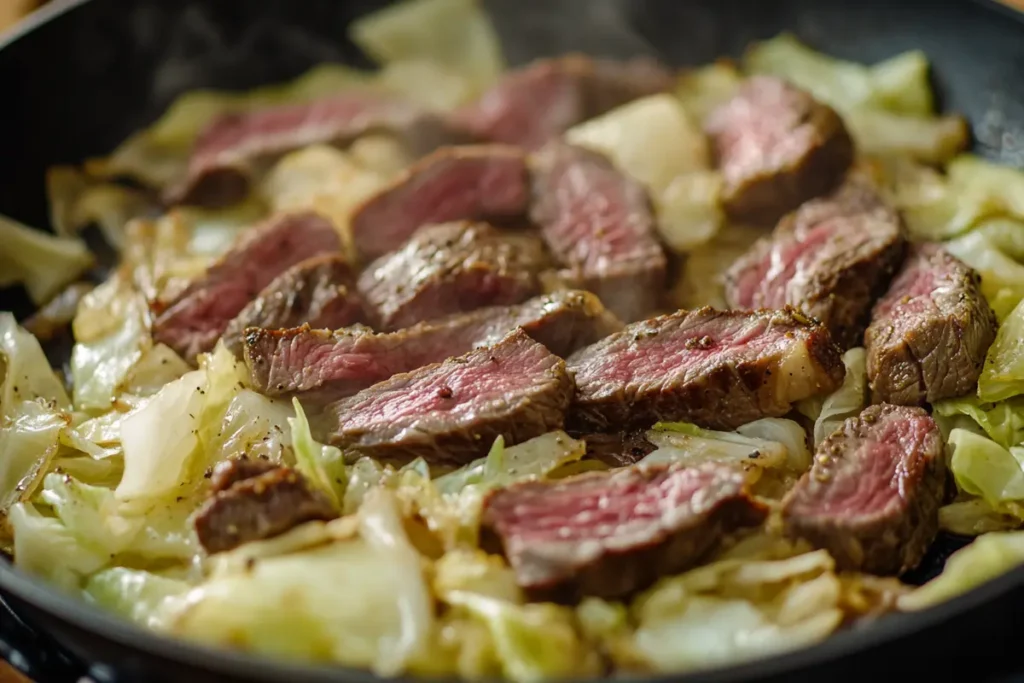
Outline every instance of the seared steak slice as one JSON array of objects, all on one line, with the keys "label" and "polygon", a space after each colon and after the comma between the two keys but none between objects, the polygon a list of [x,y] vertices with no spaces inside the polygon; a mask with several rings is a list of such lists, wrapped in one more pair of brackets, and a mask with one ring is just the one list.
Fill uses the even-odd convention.
[{"label": "seared steak slice", "polygon": [[209,554],[230,550],[248,542],[277,536],[304,522],[335,519],[338,514],[325,496],[312,488],[303,476],[292,468],[278,466],[249,477],[237,479],[225,489],[217,492],[205,502],[195,516],[194,525],[200,543]]},{"label": "seared steak slice", "polygon": [[851,180],[832,196],[808,202],[782,220],[769,238],[760,240],[728,270],[726,277],[726,296],[731,307],[745,309],[794,307],[825,324],[838,344],[844,349],[859,345],[874,301],[884,292],[905,251],[901,220],[897,213],[885,204],[875,191],[862,181]]},{"label": "seared steak slice", "polygon": [[355,211],[350,222],[354,246],[362,258],[373,258],[400,248],[421,225],[461,220],[483,220],[499,222],[523,216],[527,213],[529,200],[529,183],[525,157],[519,148],[499,145],[444,147],[411,166],[389,186],[367,200]]},{"label": "seared steak slice", "polygon": [[464,133],[459,133],[443,118],[410,103],[367,92],[346,94],[308,103],[281,105],[246,112],[225,114],[211,122],[197,140],[185,176],[180,183],[164,192],[166,202],[226,207],[241,200],[248,194],[252,173],[290,151],[318,143],[346,144],[367,133],[381,131],[399,135],[413,154],[425,154],[442,145],[469,141]]},{"label": "seared steak slice", "polygon": [[603,155],[561,142],[552,142],[536,154],[532,162],[534,173],[534,200],[530,217],[540,226],[543,236],[554,255],[566,267],[560,274],[568,286],[593,291],[613,313],[625,322],[641,319],[654,311],[665,284],[666,257],[656,237],[654,219],[647,192],[635,181],[621,173]]},{"label": "seared steak slice", "polygon": [[486,499],[482,517],[485,547],[500,546],[516,574],[519,585],[534,599],[574,602],[585,596],[619,599],[653,583],[656,579],[692,567],[727,533],[738,528],[762,523],[767,510],[750,498],[742,471],[713,463],[688,468],[677,465],[644,467],[638,466],[611,472],[588,473],[562,480],[524,483],[494,492]]},{"label": "seared steak slice", "polygon": [[832,190],[840,181],[852,163],[854,154],[853,142],[838,114],[830,107],[815,100],[807,93],[775,77],[757,76],[746,82],[732,99],[711,114],[705,124],[713,145],[723,177],[722,201],[725,210],[733,219],[744,222],[769,225],[807,200]]},{"label": "seared steak slice", "polygon": [[253,459],[246,457],[230,458],[217,464],[214,468],[210,478],[210,488],[213,493],[225,491],[235,484],[241,481],[254,478],[271,471],[280,468],[280,465],[269,460]]},{"label": "seared steak slice", "polygon": [[339,253],[310,258],[295,265],[276,278],[231,321],[223,336],[227,348],[241,356],[243,332],[250,327],[275,329],[292,328],[305,324],[318,328],[334,329],[365,321],[365,314],[362,298],[355,286],[355,279],[348,263]]},{"label": "seared steak slice", "polygon": [[510,72],[495,86],[477,101],[456,112],[455,119],[479,138],[534,149],[563,133],[574,125],[639,97],[669,90],[675,82],[671,71],[650,59],[640,58],[622,62],[574,54],[557,58],[538,60],[523,68]]},{"label": "seared steak slice", "polygon": [[843,426],[819,445],[812,467],[783,500],[782,514],[787,534],[807,540],[815,546],[827,549],[841,568],[879,574],[898,574],[913,568],[919,563],[938,531],[938,510],[944,498],[946,471],[940,429],[922,408],[883,404],[868,407],[857,417],[847,419]]},{"label": "seared steak slice", "polygon": [[569,419],[572,428],[606,431],[648,427],[658,421],[688,421],[712,429],[731,429],[756,419],[785,415],[796,401],[835,390],[841,385],[845,370],[840,354],[825,328],[792,311],[721,312],[707,307],[694,311],[684,311],[635,323],[570,357],[567,364],[578,388]]},{"label": "seared steak slice", "polygon": [[376,329],[392,330],[455,313],[492,305],[509,305],[522,302],[540,291],[539,272],[548,262],[541,240],[530,234],[506,234],[485,223],[460,222],[429,226],[421,230],[400,250],[384,256],[368,266],[359,278],[358,285],[376,322]]},{"label": "seared steak slice", "polygon": [[586,456],[598,460],[614,468],[626,466],[634,464],[656,449],[654,445],[647,440],[644,431],[639,431],[604,433],[592,433],[572,436],[584,441],[586,445]]},{"label": "seared steak slice", "polygon": [[914,246],[887,293],[874,307],[872,321],[865,334],[868,377],[875,401],[906,405],[917,405],[965,395],[975,389],[989,347],[994,340],[997,326],[995,316],[981,292],[978,274],[939,246],[930,244]]},{"label": "seared steak slice", "polygon": [[518,328],[493,346],[476,349],[457,358],[398,375],[331,405],[327,410],[337,421],[329,441],[348,452],[388,461],[408,461],[423,456],[428,462],[461,465],[486,454],[497,437],[501,435],[509,446],[562,427],[565,413],[572,396],[572,381],[565,371],[565,363]]},{"label": "seared steak slice", "polygon": [[154,340],[166,344],[191,362],[199,353],[211,350],[229,324],[246,306],[279,275],[294,265],[314,256],[340,252],[341,242],[331,223],[315,213],[289,213],[273,217],[262,224],[244,232],[238,242],[200,277],[192,282],[161,310],[156,312],[153,327]]},{"label": "seared steak slice", "polygon": [[518,326],[556,355],[563,357],[622,328],[622,324],[605,310],[596,296],[588,292],[564,290],[532,299],[518,306],[485,308],[432,321],[394,332],[377,334],[362,328],[332,332],[306,327],[288,330],[249,330],[246,337],[245,357],[255,389],[269,396],[300,395],[304,404],[322,404],[348,396],[401,372],[406,372],[465,353],[475,348],[495,344]]}]

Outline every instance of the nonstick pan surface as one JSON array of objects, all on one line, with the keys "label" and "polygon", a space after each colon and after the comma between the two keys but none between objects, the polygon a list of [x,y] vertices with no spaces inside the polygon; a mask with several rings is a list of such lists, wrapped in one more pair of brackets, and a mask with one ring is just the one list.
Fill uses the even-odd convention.
[{"label": "nonstick pan surface", "polygon": [[[158,116],[179,93],[199,87],[244,89],[293,77],[318,63],[332,61],[369,65],[345,36],[346,25],[355,17],[386,3],[370,0],[58,0],[0,43],[0,212],[32,225],[48,225],[43,180],[46,167],[101,155]],[[924,49],[932,63],[943,106],[970,118],[977,154],[1024,168],[1024,23],[1008,9],[969,0],[847,0],[488,0],[488,5],[512,64],[573,50],[618,58],[646,53],[675,65],[698,65],[724,55],[739,56],[748,43],[787,30],[815,48],[845,58],[871,63],[908,49]],[[838,635],[818,646],[757,662],[701,674],[650,679],[686,683],[729,681],[845,681],[899,678],[982,681],[1024,669],[1019,647],[1024,625],[1024,567],[951,602],[922,613],[893,616]],[[0,608],[0,654],[32,666],[39,683],[72,681],[87,673],[97,681],[165,682],[250,681],[376,681],[369,673],[334,667],[292,665],[230,652],[216,651],[161,638],[52,589],[0,560],[0,594],[14,612]],[[964,541],[941,538],[915,579],[924,580],[940,571],[946,555]],[[0,291],[0,309],[29,314],[28,301],[16,291]]]}]

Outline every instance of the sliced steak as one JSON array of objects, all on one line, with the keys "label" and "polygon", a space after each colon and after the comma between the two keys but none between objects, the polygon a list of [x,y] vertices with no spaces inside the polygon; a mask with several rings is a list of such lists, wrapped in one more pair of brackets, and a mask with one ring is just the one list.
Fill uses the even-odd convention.
[{"label": "sliced steak", "polygon": [[566,267],[560,274],[567,286],[593,291],[612,312],[625,322],[641,319],[654,311],[665,285],[666,257],[656,236],[654,219],[649,199],[643,187],[620,172],[603,155],[561,142],[553,142],[544,147],[532,160],[534,175],[532,218],[540,227],[544,238],[554,255]]},{"label": "sliced steak", "polygon": [[572,382],[566,372],[564,362],[518,328],[493,346],[476,349],[456,358],[398,375],[329,406],[328,412],[337,422],[329,441],[348,452],[371,456],[380,460],[405,462],[422,456],[430,463],[465,464],[486,454],[496,438],[501,435],[509,446],[563,427],[564,414],[572,396]]},{"label": "sliced steak", "polygon": [[938,511],[943,501],[946,481],[945,459],[940,431],[933,419],[921,408],[883,404],[868,407],[858,417],[846,419],[843,426],[819,445],[812,467],[783,500],[782,514],[786,532],[793,537],[804,538],[817,547],[827,549],[841,568],[879,574],[898,574],[917,566],[938,531]]},{"label": "sliced steak", "polygon": [[317,328],[337,329],[367,320],[362,298],[355,285],[355,279],[349,264],[341,254],[329,254],[308,259],[295,265],[276,278],[231,321],[223,336],[227,348],[237,355],[241,356],[243,332],[249,327],[274,329],[293,328],[305,324]]},{"label": "sliced steak", "polygon": [[375,329],[392,330],[455,313],[469,311],[485,306],[518,304],[541,291],[538,274],[548,263],[542,242],[532,234],[505,233],[485,223],[460,222],[428,226],[422,229],[400,250],[384,256],[368,266],[359,278],[358,285],[376,322]]},{"label": "sliced steak", "polygon": [[290,213],[276,216],[259,225],[244,232],[238,242],[200,277],[192,282],[172,300],[155,313],[153,328],[154,340],[166,344],[191,362],[199,353],[211,350],[233,319],[278,276],[293,266],[315,256],[340,252],[341,240],[329,221],[314,213]]},{"label": "sliced steak", "polygon": [[570,373],[574,375],[577,391],[568,422],[573,429],[603,431],[646,428],[658,421],[688,421],[712,429],[731,429],[760,418],[786,415],[795,401],[830,392],[840,387],[846,371],[840,354],[825,328],[792,311],[722,312],[709,308],[693,311],[683,311],[628,325],[624,330],[576,353],[567,360]]},{"label": "sliced steak", "polygon": [[[234,470],[229,476],[235,478],[231,484],[208,499],[196,514],[194,524],[199,542],[209,554],[230,550],[248,542],[277,536],[304,522],[334,519],[339,515],[326,497],[311,487],[303,476],[292,468],[278,466],[261,472]],[[255,476],[237,477],[250,473]]]},{"label": "sliced steak", "polygon": [[556,481],[524,483],[496,491],[486,499],[482,517],[485,548],[503,551],[515,572],[518,583],[533,599],[574,602],[585,596],[623,598],[663,577],[695,565],[725,534],[737,528],[761,524],[766,514],[765,508],[750,498],[742,471],[717,464],[706,464],[688,469],[677,465],[644,467],[637,466],[612,472],[591,473]]},{"label": "sliced steak", "polygon": [[373,258],[400,248],[420,226],[459,220],[507,221],[526,215],[530,198],[529,183],[525,155],[519,148],[500,145],[481,145],[443,148],[412,165],[389,186],[367,200],[355,211],[350,222],[353,242],[361,258]]},{"label": "sliced steak", "polygon": [[375,334],[363,328],[333,332],[306,327],[288,330],[249,330],[246,339],[245,357],[255,389],[269,396],[301,396],[304,404],[322,404],[348,396],[399,373],[406,372],[465,353],[475,348],[495,344],[518,326],[557,356],[565,357],[577,350],[621,329],[623,324],[607,312],[593,293],[577,291],[560,291],[532,299],[518,306],[486,308],[433,321],[390,333]]},{"label": "sliced steak", "polygon": [[705,123],[723,176],[722,203],[727,213],[737,221],[769,225],[807,200],[830,191],[838,184],[852,163],[854,155],[853,142],[840,117],[832,108],[815,100],[807,93],[775,77],[757,76],[746,82],[732,99],[713,112]]},{"label": "sliced steak", "polygon": [[906,405],[918,405],[968,394],[975,389],[989,347],[994,340],[997,326],[995,316],[981,292],[978,274],[939,246],[930,244],[914,246],[888,292],[874,307],[872,321],[865,334],[868,377],[875,401]]},{"label": "sliced steak", "polygon": [[248,194],[252,173],[290,151],[318,143],[346,144],[367,133],[381,131],[399,135],[413,154],[424,154],[442,145],[468,141],[465,133],[460,133],[442,117],[407,102],[367,92],[346,94],[308,103],[281,105],[246,112],[225,114],[211,122],[197,140],[185,176],[180,183],[165,191],[166,202],[211,206],[226,206],[242,200]]},{"label": "sliced steak", "polygon": [[574,54],[552,59],[543,59],[509,73],[495,86],[477,101],[456,112],[455,119],[479,138],[535,149],[551,139],[559,136],[574,125],[637,98],[671,89],[675,83],[672,72],[653,60],[642,58],[622,62]]},{"label": "sliced steak", "polygon": [[900,216],[884,203],[878,194],[862,180],[852,180],[831,196],[808,202],[782,220],[769,238],[760,240],[730,268],[726,275],[726,296],[730,306],[742,309],[781,308],[789,304],[825,324],[838,344],[844,349],[860,345],[872,304],[885,290],[904,253],[905,244]]},{"label": "sliced steak", "polygon": [[241,481],[254,478],[271,471],[280,468],[280,465],[269,460],[253,459],[246,457],[236,457],[220,462],[214,468],[210,477],[210,488],[213,493],[225,491],[235,484]]}]

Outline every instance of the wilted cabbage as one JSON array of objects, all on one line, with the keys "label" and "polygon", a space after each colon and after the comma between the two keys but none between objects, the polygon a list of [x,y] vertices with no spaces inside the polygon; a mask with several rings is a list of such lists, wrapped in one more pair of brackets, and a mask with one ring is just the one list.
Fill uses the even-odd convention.
[{"label": "wilted cabbage", "polygon": [[945,248],[952,254],[979,273],[981,277],[981,289],[1000,321],[1004,322],[1024,296],[1024,266],[1014,260],[1003,252],[983,232],[970,232],[945,243]]},{"label": "wilted cabbage", "polygon": [[857,415],[867,403],[867,384],[866,353],[864,347],[857,347],[844,352],[843,359],[846,370],[842,386],[824,399],[814,398],[801,401],[797,408],[808,417],[815,420],[814,431],[814,442],[816,446],[842,425],[846,418]]},{"label": "wilted cabbage", "polygon": [[647,435],[647,439],[658,448],[640,461],[647,464],[666,462],[677,462],[693,465],[706,462],[714,462],[738,464],[746,469],[787,468],[799,473],[809,465],[810,455],[807,448],[804,430],[794,421],[777,418],[765,418],[743,426],[735,432],[726,432],[704,429],[688,423],[658,423]]},{"label": "wilted cabbage", "polygon": [[41,304],[53,297],[65,286],[79,277],[93,265],[93,258],[83,241],[66,237],[58,237],[30,228],[0,214],[0,243],[3,247],[0,251],[0,288],[22,283],[34,303]]},{"label": "wilted cabbage", "polygon": [[314,440],[311,434],[308,421],[298,399],[293,399],[295,417],[288,420],[294,442],[296,467],[309,480],[312,485],[326,495],[337,508],[341,509],[344,499],[348,476],[346,471],[342,452],[337,448],[321,444]]},{"label": "wilted cabbage", "polygon": [[988,351],[983,369],[978,382],[978,397],[985,402],[997,402],[1024,393],[1024,303],[1019,303],[1000,325],[995,340]]},{"label": "wilted cabbage", "polygon": [[[996,402],[985,403],[972,395],[962,398],[941,400],[933,404],[934,416],[947,433],[957,426],[972,428],[973,424],[981,428],[988,437],[1006,449],[1024,441],[1024,398],[1017,397]],[[963,423],[964,418],[969,422]]]},{"label": "wilted cabbage", "polygon": [[177,598],[181,596],[191,588],[186,581],[166,577],[146,571],[121,567],[112,567],[93,574],[86,583],[84,593],[89,600],[142,626],[155,629],[166,628],[166,622]]},{"label": "wilted cabbage", "polygon": [[958,486],[964,492],[982,497],[992,505],[1007,501],[1024,501],[1024,447],[1015,446],[1007,449],[987,438],[963,429],[954,429],[950,435],[948,441],[953,450],[950,466]]},{"label": "wilted cabbage", "polygon": [[720,61],[710,65],[693,69],[686,72],[679,78],[675,93],[694,121],[701,125],[714,109],[731,99],[742,82],[743,78],[732,62]]}]

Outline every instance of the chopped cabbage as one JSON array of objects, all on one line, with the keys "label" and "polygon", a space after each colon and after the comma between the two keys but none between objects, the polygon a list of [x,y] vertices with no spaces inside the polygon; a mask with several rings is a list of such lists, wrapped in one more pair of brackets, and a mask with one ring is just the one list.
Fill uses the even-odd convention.
[{"label": "chopped cabbage", "polygon": [[4,245],[0,252],[0,288],[22,283],[34,304],[43,304],[88,270],[93,265],[93,257],[82,240],[65,237],[60,237],[30,228],[0,214],[0,242]]},{"label": "chopped cabbage", "polygon": [[350,26],[350,38],[367,54],[386,67],[396,62],[411,60],[431,62],[463,77],[472,89],[467,95],[475,95],[495,83],[505,67],[498,37],[487,15],[477,0],[405,0],[396,4],[358,19]]},{"label": "chopped cabbage", "polygon": [[9,509],[18,502],[27,500],[32,496],[56,455],[59,448],[61,431],[67,427],[69,420],[66,414],[55,411],[46,403],[41,400],[21,401],[11,409],[5,406],[2,425],[0,425],[0,537],[5,536],[2,522]]},{"label": "chopped cabbage", "polygon": [[467,76],[436,62],[423,59],[410,59],[388,63],[380,72],[379,81],[382,88],[400,95],[409,101],[419,104],[431,110],[442,111],[451,110],[472,99],[477,90]]},{"label": "chopped cabbage", "polygon": [[694,123],[676,98],[667,93],[638,99],[572,128],[565,134],[568,141],[605,154],[621,169],[644,184],[651,196],[657,213],[659,230],[666,243],[676,251],[686,251],[706,242],[715,234],[723,218],[719,204],[720,176],[710,169],[710,155],[705,137],[699,126]]},{"label": "chopped cabbage", "polygon": [[310,432],[310,426],[303,410],[297,398],[293,398],[295,417],[288,420],[294,442],[296,467],[317,488],[321,491],[340,509],[344,500],[347,481],[347,475],[342,451],[338,448],[321,444],[314,440]]},{"label": "chopped cabbage", "polygon": [[446,596],[449,603],[463,609],[487,626],[505,677],[518,683],[528,683],[562,677],[595,675],[598,663],[595,657],[589,656],[584,644],[575,631],[573,613],[566,608],[547,603],[519,605],[469,591],[453,591]]},{"label": "chopped cabbage", "polygon": [[219,429],[208,450],[208,457],[214,461],[218,461],[244,454],[251,459],[257,458],[279,463],[290,463],[294,459],[292,430],[289,425],[294,413],[287,402],[269,398],[249,389],[240,389],[233,397],[225,410]]},{"label": "chopped cabbage", "polygon": [[939,511],[940,528],[951,533],[969,536],[974,536],[995,531],[1005,531],[1020,528],[1024,522],[1024,506],[1012,501],[993,505],[983,499],[974,498],[945,505]]},{"label": "chopped cabbage", "polygon": [[688,423],[658,423],[646,436],[657,448],[639,462],[647,464],[666,462],[679,462],[689,464],[708,462],[732,463],[760,468],[776,468],[791,467],[798,472],[805,469],[810,460],[803,429],[797,424],[789,420],[769,418],[742,426],[737,432],[726,432],[704,429]]},{"label": "chopped cabbage", "polygon": [[96,224],[107,243],[119,251],[123,249],[126,241],[125,226],[131,219],[151,213],[153,209],[151,202],[139,192],[117,184],[92,181],[74,167],[58,166],[48,168],[46,178],[51,224],[56,234],[65,237],[72,237],[90,224]]},{"label": "chopped cabbage", "polygon": [[958,487],[964,492],[982,497],[992,505],[1005,501],[1024,501],[1024,447],[1005,448],[985,437],[963,429],[954,429],[950,434],[948,441],[953,450],[950,466]]},{"label": "chopped cabbage", "polygon": [[433,483],[441,493],[457,493],[469,485],[486,488],[504,486],[513,482],[542,478],[562,465],[577,461],[586,453],[585,443],[572,438],[562,431],[550,432],[512,447],[505,448],[503,439],[499,436],[486,457],[475,461],[461,468],[436,479]]},{"label": "chopped cabbage", "polygon": [[109,555],[87,548],[56,518],[44,516],[30,503],[23,502],[15,505],[10,509],[8,521],[14,532],[14,550],[15,565],[22,570],[45,579],[62,590],[73,591],[78,589],[83,578],[97,571],[109,562]]},{"label": "chopped cabbage", "polygon": [[267,214],[267,207],[255,197],[241,203],[224,209],[208,209],[196,207],[175,207],[167,218],[173,221],[180,222],[189,235],[187,250],[192,255],[207,257],[217,257],[224,253],[235,241],[241,232],[263,219]]},{"label": "chopped cabbage", "polygon": [[813,398],[801,401],[797,408],[805,415],[815,420],[814,431],[814,441],[815,447],[842,425],[846,418],[857,415],[867,403],[867,386],[866,353],[864,347],[857,347],[844,352],[843,359],[846,370],[843,385],[834,392],[823,399]]},{"label": "chopped cabbage", "polygon": [[979,537],[969,545],[952,554],[947,560],[942,574],[910,593],[899,598],[898,605],[901,610],[920,610],[953,598],[995,578],[1024,562],[1024,532],[992,532]]},{"label": "chopped cabbage", "polygon": [[969,133],[966,121],[960,116],[923,117],[902,115],[876,109],[861,108],[845,113],[844,120],[860,151],[866,154],[893,155],[906,155],[914,159],[930,163],[941,163],[953,157],[966,148],[969,140]]},{"label": "chopped cabbage", "polygon": [[145,349],[152,345],[148,330],[148,308],[144,300],[132,291],[127,283],[122,283],[123,304],[116,308],[120,319],[109,321],[113,328],[108,334],[97,339],[77,342],[73,349],[71,359],[71,371],[76,408],[86,410],[103,410],[109,408],[121,385],[126,381],[131,370],[142,357]]},{"label": "chopped cabbage", "polygon": [[990,217],[981,221],[974,227],[974,231],[982,235],[999,250],[1016,261],[1024,261],[1024,220],[1010,217]]},{"label": "chopped cabbage", "polygon": [[1017,397],[993,403],[986,403],[975,397],[969,396],[961,398],[941,400],[933,404],[934,416],[947,433],[957,426],[963,426],[958,418],[964,416],[982,429],[988,437],[1006,449],[1024,441],[1024,397]]},{"label": "chopped cabbage", "polygon": [[949,252],[981,274],[981,289],[999,320],[1004,322],[1024,296],[1024,265],[1018,263],[998,249],[996,245],[982,232],[970,232],[948,242],[944,246]]},{"label": "chopped cabbage", "polygon": [[732,98],[742,81],[742,76],[733,63],[726,61],[719,61],[710,65],[686,71],[679,79],[675,93],[695,122],[703,123],[712,111]]},{"label": "chopped cabbage", "polygon": [[844,615],[840,605],[842,589],[831,558],[825,551],[816,551],[781,560],[726,560],[692,570],[679,576],[662,580],[634,602],[632,609],[638,625],[635,635],[635,647],[655,669],[662,671],[680,671],[704,668],[807,645],[825,638],[841,624]]},{"label": "chopped cabbage", "polygon": [[524,596],[517,583],[514,573],[501,558],[476,549],[458,549],[445,553],[434,565],[433,591],[442,601],[455,592],[468,592],[519,605],[525,602]]},{"label": "chopped cabbage", "polygon": [[97,605],[121,615],[142,626],[154,629],[165,628],[175,599],[187,592],[190,586],[186,581],[170,578],[146,571],[121,567],[110,567],[90,576],[84,587],[85,596]]},{"label": "chopped cabbage", "polygon": [[978,382],[978,397],[984,402],[995,402],[1024,393],[1024,302],[1020,302],[1000,324],[994,342],[988,351],[983,369]]},{"label": "chopped cabbage", "polygon": [[12,313],[0,312],[0,380],[3,386],[0,395],[0,412],[7,415],[16,408],[18,402],[41,400],[53,403],[54,408],[66,409],[70,407],[70,401],[63,385],[52,369],[37,339],[31,334],[19,326]]}]

